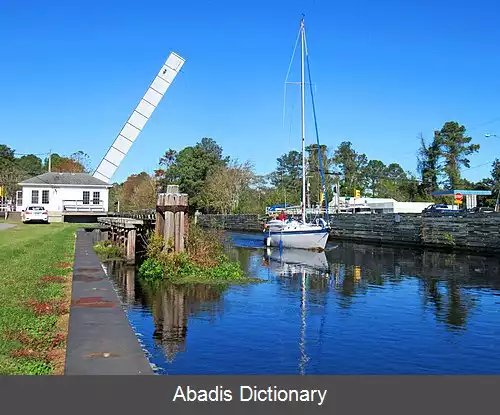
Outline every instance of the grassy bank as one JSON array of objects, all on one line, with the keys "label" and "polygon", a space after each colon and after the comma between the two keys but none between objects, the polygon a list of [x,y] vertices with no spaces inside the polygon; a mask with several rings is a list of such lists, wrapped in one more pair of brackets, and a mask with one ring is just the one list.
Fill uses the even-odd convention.
[{"label": "grassy bank", "polygon": [[190,223],[185,252],[174,253],[170,241],[164,241],[161,237],[151,236],[148,244],[146,258],[139,270],[139,275],[143,280],[150,281],[167,280],[176,285],[195,284],[210,284],[214,285],[241,284],[258,282],[262,280],[250,278],[243,272],[239,263],[230,261],[225,252],[225,244],[224,233],[218,230],[205,230]]},{"label": "grassy bank", "polygon": [[15,227],[0,231],[0,375],[11,374],[62,374],[64,369],[65,348],[71,293],[71,280],[75,238],[74,232],[79,225],[73,224],[25,225],[17,223]]}]

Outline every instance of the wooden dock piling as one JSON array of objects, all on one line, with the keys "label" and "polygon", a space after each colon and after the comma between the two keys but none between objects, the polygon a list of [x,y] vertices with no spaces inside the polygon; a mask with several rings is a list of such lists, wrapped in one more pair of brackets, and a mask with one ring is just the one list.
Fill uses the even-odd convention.
[{"label": "wooden dock piling", "polygon": [[135,263],[137,251],[144,252],[144,239],[154,227],[155,234],[164,238],[165,242],[164,251],[171,249],[177,252],[183,252],[188,231],[188,195],[179,192],[179,186],[171,185],[167,187],[167,192],[158,195],[156,210],[150,210],[127,213],[114,214],[98,218],[101,227],[106,229],[107,239],[123,248],[127,262]]},{"label": "wooden dock piling", "polygon": [[[98,222],[104,227],[106,227],[106,232],[101,232],[100,240],[108,240],[122,247],[124,251],[126,260],[129,263],[135,263],[136,255],[136,248],[138,233],[145,227],[144,220],[138,219],[119,217],[99,217]],[[103,236],[107,234],[109,236]]]},{"label": "wooden dock piling", "polygon": [[136,228],[127,230],[126,242],[125,247],[126,245],[126,255],[127,261],[131,262],[135,262],[136,244],[137,233]]},{"label": "wooden dock piling", "polygon": [[188,219],[188,195],[179,192],[179,186],[175,185],[168,185],[166,193],[162,193],[158,195],[156,211],[156,222],[155,229],[156,235],[164,237],[165,243],[165,250],[172,248],[176,252],[183,252],[185,248],[185,240],[187,233],[187,228],[186,223]]}]

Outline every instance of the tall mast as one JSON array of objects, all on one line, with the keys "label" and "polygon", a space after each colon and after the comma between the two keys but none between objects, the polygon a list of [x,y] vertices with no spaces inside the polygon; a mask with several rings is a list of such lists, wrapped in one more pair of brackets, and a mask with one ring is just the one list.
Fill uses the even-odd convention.
[{"label": "tall mast", "polygon": [[301,115],[302,137],[302,220],[304,224],[306,221],[306,169],[305,146],[305,76],[304,67],[305,69],[304,60],[305,56],[304,49],[305,45],[304,38],[304,18],[302,18],[300,23],[301,39]]}]

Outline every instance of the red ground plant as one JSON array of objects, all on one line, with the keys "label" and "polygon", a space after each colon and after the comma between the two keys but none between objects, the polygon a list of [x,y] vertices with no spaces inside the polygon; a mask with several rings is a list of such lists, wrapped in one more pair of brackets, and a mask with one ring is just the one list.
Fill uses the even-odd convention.
[{"label": "red ground plant", "polygon": [[66,339],[66,337],[64,333],[57,333],[52,339],[51,344],[51,348],[56,348],[61,346],[65,343]]},{"label": "red ground plant", "polygon": [[42,302],[32,299],[26,302],[26,305],[31,309],[34,314],[38,316],[55,315],[62,315],[67,313],[68,309],[67,305],[60,300],[55,300]]},{"label": "red ground plant", "polygon": [[40,284],[45,285],[49,284],[50,283],[64,283],[68,280],[64,277],[60,276],[43,276],[42,275]]},{"label": "red ground plant", "polygon": [[53,336],[48,336],[36,338],[25,332],[18,332],[11,330],[3,333],[3,337],[8,340],[17,341],[21,344],[21,348],[9,352],[11,357],[45,361],[50,362],[59,356],[61,348],[59,347],[63,346],[66,340],[64,333],[58,333]]},{"label": "red ground plant", "polygon": [[63,269],[71,268],[72,264],[71,262],[58,262],[55,266],[56,268]]},{"label": "red ground plant", "polygon": [[14,350],[10,352],[10,356],[16,358],[21,358],[37,360],[44,360],[44,362],[47,358],[45,353],[38,351],[37,351],[30,349],[17,349],[19,350]]}]

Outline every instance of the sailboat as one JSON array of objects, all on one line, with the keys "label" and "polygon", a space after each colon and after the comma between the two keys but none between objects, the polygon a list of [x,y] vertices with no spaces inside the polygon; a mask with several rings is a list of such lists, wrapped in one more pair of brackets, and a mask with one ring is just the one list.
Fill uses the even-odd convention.
[{"label": "sailboat", "polygon": [[302,187],[301,220],[272,220],[266,223],[264,231],[267,235],[265,241],[267,246],[276,246],[288,248],[320,250],[324,250],[329,236],[328,213],[328,206],[322,161],[321,148],[319,144],[319,139],[312,87],[312,83],[310,82],[312,103],[316,132],[318,148],[318,158],[319,162],[323,188],[323,196],[326,203],[326,214],[327,222],[323,218],[319,218],[313,223],[306,221],[306,167],[305,144],[305,63],[307,59],[308,78],[311,81],[305,32],[304,18],[301,18],[299,35],[301,42],[301,119],[302,141]]}]

